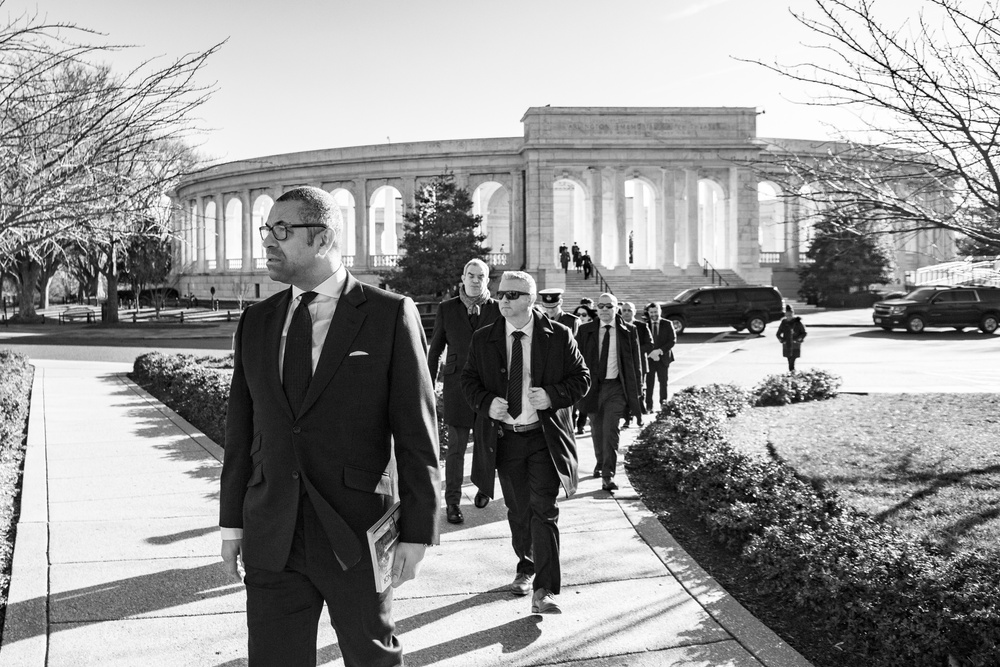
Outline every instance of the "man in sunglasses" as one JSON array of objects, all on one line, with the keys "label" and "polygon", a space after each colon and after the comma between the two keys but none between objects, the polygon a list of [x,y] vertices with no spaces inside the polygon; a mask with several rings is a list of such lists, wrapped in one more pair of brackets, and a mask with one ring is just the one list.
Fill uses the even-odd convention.
[{"label": "man in sunglasses", "polygon": [[503,274],[497,294],[503,318],[473,334],[468,360],[462,375],[463,391],[476,414],[472,479],[482,492],[493,497],[495,472],[499,476],[512,537],[512,543],[518,562],[510,592],[523,596],[533,591],[531,612],[543,614],[562,613],[555,599],[561,584],[557,498],[561,485],[568,497],[576,491],[578,462],[572,418],[572,405],[586,393],[591,379],[570,330],[535,311],[532,307],[536,297],[536,283],[529,273],[509,270]]},{"label": "man in sunglasses", "polygon": [[[228,405],[226,439],[220,492],[223,561],[227,571],[240,582],[239,557],[245,569],[250,667],[315,665],[318,622],[325,601],[345,665],[361,667],[402,665],[402,651],[391,620],[393,588],[415,576],[427,545],[438,543],[438,449],[434,392],[425,357],[425,341],[418,311],[411,300],[357,281],[345,268],[341,256],[342,221],[339,206],[330,194],[318,188],[300,186],[278,197],[262,230],[268,275],[291,287],[245,310],[235,336],[234,370]],[[366,533],[399,499],[401,506],[400,536],[391,573],[392,585],[379,594]]]},{"label": "man in sunglasses", "polygon": [[581,409],[587,412],[591,420],[591,430],[598,467],[603,480],[602,490],[612,492],[618,489],[615,478],[621,421],[627,410],[636,415],[641,414],[641,349],[635,326],[618,317],[618,300],[612,293],[600,294],[596,306],[599,320],[582,325],[577,335],[577,342],[592,376],[591,388],[581,404]]}]

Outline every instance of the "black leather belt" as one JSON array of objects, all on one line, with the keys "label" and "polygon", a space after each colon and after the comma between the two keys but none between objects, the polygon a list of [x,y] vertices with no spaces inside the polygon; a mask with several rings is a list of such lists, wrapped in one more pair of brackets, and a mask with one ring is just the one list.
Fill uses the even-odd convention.
[{"label": "black leather belt", "polygon": [[514,424],[510,424],[503,422],[499,423],[502,429],[507,431],[519,433],[534,431],[541,428],[541,421],[537,421],[528,425]]}]

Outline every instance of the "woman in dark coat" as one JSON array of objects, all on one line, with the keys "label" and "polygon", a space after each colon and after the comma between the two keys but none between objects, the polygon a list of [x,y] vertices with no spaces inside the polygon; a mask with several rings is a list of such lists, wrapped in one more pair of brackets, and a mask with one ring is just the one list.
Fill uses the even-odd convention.
[{"label": "woman in dark coat", "polygon": [[782,343],[783,355],[788,361],[789,372],[795,371],[795,361],[800,355],[802,342],[807,335],[805,327],[801,322],[801,318],[794,315],[794,311],[791,305],[786,305],[784,317],[777,330],[777,338]]}]

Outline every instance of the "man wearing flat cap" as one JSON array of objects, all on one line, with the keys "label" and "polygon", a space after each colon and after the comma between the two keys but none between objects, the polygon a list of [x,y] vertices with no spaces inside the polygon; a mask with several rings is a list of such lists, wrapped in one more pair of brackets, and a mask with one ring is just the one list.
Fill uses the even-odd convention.
[{"label": "man wearing flat cap", "polygon": [[569,328],[575,337],[579,327],[579,318],[562,310],[562,306],[563,302],[562,295],[564,291],[562,288],[550,288],[539,290],[538,294],[543,312],[550,320],[558,322]]}]

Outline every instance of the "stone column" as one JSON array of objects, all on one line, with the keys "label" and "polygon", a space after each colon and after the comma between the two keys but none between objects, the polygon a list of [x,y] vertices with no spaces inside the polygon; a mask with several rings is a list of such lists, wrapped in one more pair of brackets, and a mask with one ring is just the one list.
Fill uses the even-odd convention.
[{"label": "stone column", "polygon": [[785,265],[791,268],[797,268],[799,264],[797,220],[797,212],[796,200],[786,196],[782,202],[784,217],[783,223],[784,229]]},{"label": "stone column", "polygon": [[510,211],[510,228],[509,233],[510,239],[509,248],[506,249],[508,253],[508,263],[511,268],[517,269],[526,264],[525,240],[525,172],[521,170],[513,170],[511,174]]},{"label": "stone column", "polygon": [[685,168],[684,172],[685,180],[685,199],[687,218],[687,270],[701,269],[701,259],[699,255],[699,224],[698,215],[699,211],[698,188],[698,170],[694,168]]},{"label": "stone column", "polygon": [[205,218],[205,197],[199,197],[194,207],[194,214],[191,221],[194,230],[196,241],[196,249],[195,272],[203,274],[206,270],[206,230],[207,222]]},{"label": "stone column", "polygon": [[655,258],[656,264],[661,270],[675,267],[677,260],[675,252],[675,246],[677,238],[677,216],[675,194],[675,174],[673,170],[661,168],[661,190],[659,194],[659,205],[656,209],[659,213],[659,227],[662,233],[658,235],[658,252]]},{"label": "stone column", "polygon": [[614,206],[616,222],[615,233],[617,249],[615,261],[615,268],[628,269],[628,261],[627,222],[626,213],[625,182],[625,172],[624,167],[616,167],[613,172],[614,198]]},{"label": "stone column", "polygon": [[225,193],[219,193],[217,200],[214,195],[212,200],[216,202],[215,213],[216,243],[215,253],[216,257],[216,272],[224,270],[226,266],[226,240],[225,217],[225,208],[226,204]]},{"label": "stone column", "polygon": [[592,222],[592,232],[593,246],[590,250],[590,255],[594,264],[598,263],[601,256],[603,229],[603,174],[601,168],[588,168],[591,180]]},{"label": "stone column", "polygon": [[364,178],[354,179],[355,193],[355,254],[353,268],[358,271],[369,269],[371,265],[369,237],[369,209],[366,182]]},{"label": "stone column", "polygon": [[254,231],[252,227],[252,208],[251,191],[247,188],[240,195],[243,202],[242,213],[242,242],[241,249],[242,253],[241,266],[241,272],[248,273],[252,272],[253,268],[252,247],[252,235]]}]

